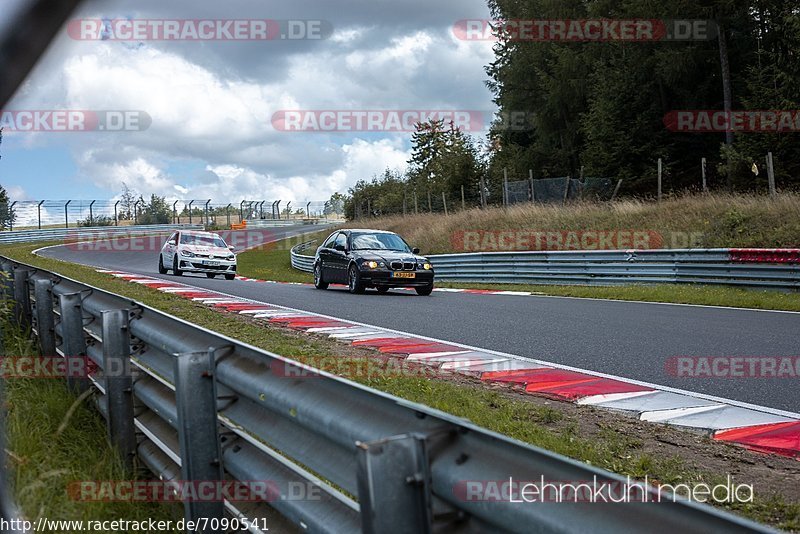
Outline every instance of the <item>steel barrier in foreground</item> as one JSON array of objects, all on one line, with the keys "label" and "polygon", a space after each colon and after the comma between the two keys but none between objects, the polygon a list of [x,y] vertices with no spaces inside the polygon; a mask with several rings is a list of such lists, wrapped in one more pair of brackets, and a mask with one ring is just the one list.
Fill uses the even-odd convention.
[{"label": "steel barrier in foreground", "polygon": [[[658,250],[636,250],[470,253],[429,256],[438,281],[476,283],[610,285],[641,283],[654,284],[677,283],[689,283],[800,290],[800,251],[783,249],[662,249]],[[291,264],[298,270],[312,272],[314,258],[303,254],[314,243],[303,243],[291,249]]]},{"label": "steel barrier in foreground", "polygon": [[36,230],[19,230],[11,232],[0,232],[0,243],[7,244],[53,240],[76,241],[84,239],[98,239],[108,237],[151,234],[158,233],[167,233],[177,230],[203,230],[204,226],[200,224],[159,224],[153,225],[112,226],[63,228]]},{"label": "steel barrier in foreground", "polygon": [[[510,481],[563,481],[626,484],[622,477],[482,429],[467,421],[363,386],[323,372],[309,374],[301,364],[197,326],[125,298],[1,257],[6,279],[4,296],[14,295],[17,320],[33,326],[44,356],[64,357],[68,365],[86,356],[98,367],[92,376],[67,379],[76,391],[95,388],[98,409],[108,421],[109,437],[129,464],[142,463],[164,480],[209,481],[226,479],[267,482],[281,491],[266,502],[184,502],[185,517],[274,517],[274,510],[304,531],[315,532],[522,532],[740,532],[767,531],[764,527],[713,508],[684,500],[609,504],[585,502],[522,503],[503,498],[470,498],[469,484]],[[285,489],[297,486],[314,489],[299,497]]]}]

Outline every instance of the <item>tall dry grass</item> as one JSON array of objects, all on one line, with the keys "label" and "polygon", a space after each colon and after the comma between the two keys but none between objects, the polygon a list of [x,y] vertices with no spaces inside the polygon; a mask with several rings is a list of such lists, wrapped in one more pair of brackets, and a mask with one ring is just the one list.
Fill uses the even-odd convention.
[{"label": "tall dry grass", "polygon": [[664,245],[679,244],[680,236],[673,243],[670,236],[692,235],[695,246],[703,248],[730,247],[800,247],[800,195],[793,193],[782,194],[774,200],[764,196],[716,193],[701,195],[684,195],[657,202],[628,199],[611,202],[578,202],[565,205],[522,204],[507,208],[473,209],[452,213],[447,217],[442,214],[425,214],[366,219],[350,222],[348,227],[367,227],[397,232],[410,243],[428,254],[453,252],[452,236],[458,232],[474,230],[513,230],[536,231],[567,230],[630,230],[659,232],[664,238]]}]

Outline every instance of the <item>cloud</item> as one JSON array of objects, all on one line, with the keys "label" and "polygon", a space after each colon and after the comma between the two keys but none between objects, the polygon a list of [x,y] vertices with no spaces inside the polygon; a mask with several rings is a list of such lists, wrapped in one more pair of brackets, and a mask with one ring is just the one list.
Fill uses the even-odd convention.
[{"label": "cloud", "polygon": [[[464,109],[493,110],[483,68],[492,58],[491,45],[458,41],[452,37],[452,24],[458,19],[489,16],[484,0],[445,3],[350,0],[335,3],[321,0],[297,0],[293,3],[229,1],[223,5],[210,0],[163,2],[144,0],[135,3],[119,0],[106,3],[89,3],[80,16],[88,17],[324,19],[334,26],[333,38],[322,41],[278,42],[157,42],[135,43],[74,41],[62,34],[16,100],[16,107],[146,111],[153,120],[148,130],[133,132],[62,134],[34,134],[26,149],[34,151],[45,145],[69,146],[78,167],[77,178],[114,196],[125,182],[145,194],[233,200],[254,197],[322,200],[388,168],[404,168],[408,158],[410,134],[304,133],[275,131],[270,117],[280,109]],[[65,184],[52,184],[63,189],[54,196],[67,196]]]}]

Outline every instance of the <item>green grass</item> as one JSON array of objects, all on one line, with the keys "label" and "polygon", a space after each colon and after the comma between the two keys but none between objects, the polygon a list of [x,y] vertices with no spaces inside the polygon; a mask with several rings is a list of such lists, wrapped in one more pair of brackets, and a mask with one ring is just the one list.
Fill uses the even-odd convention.
[{"label": "green grass", "polygon": [[[136,501],[124,502],[80,501],[68,496],[67,489],[71,484],[80,481],[131,480],[135,474],[126,471],[117,453],[106,437],[105,420],[92,406],[91,398],[80,402],[72,414],[68,413],[76,400],[62,379],[10,378],[4,381],[5,400],[8,411],[6,421],[7,463],[10,469],[16,502],[26,518],[45,517],[52,520],[113,520],[121,518],[139,521],[177,519],[182,512],[182,505]],[[3,316],[5,356],[23,356],[36,354],[34,348],[25,334],[9,324]]]},{"label": "green grass", "polygon": [[[285,282],[293,282],[308,283],[313,280],[311,275],[297,270],[291,267],[289,250],[292,245],[296,245],[306,241],[316,240],[320,244],[333,230],[326,231],[311,233],[268,245],[242,253],[237,256],[237,269],[239,275],[252,278]],[[313,255],[313,248],[305,253]]]},{"label": "green grass", "polygon": [[[422,378],[413,376],[372,374],[356,376],[352,379],[379,390],[468,419],[481,426],[523,441],[620,474],[635,477],[649,476],[651,480],[689,483],[720,480],[719,474],[707,471],[676,456],[655,455],[644,450],[641,442],[614,430],[613,426],[602,430],[599,436],[584,436],[579,429],[579,415],[559,409],[562,404],[556,403],[544,406],[487,389],[485,385]],[[283,330],[236,316],[219,312],[197,303],[136,284],[129,283],[86,267],[33,256],[29,252],[41,244],[0,247],[1,254],[133,299],[199,325],[261,348],[304,362],[312,362],[319,357],[330,361],[340,359],[343,369],[353,368],[347,365],[349,358],[356,358],[351,347],[346,354],[340,343]],[[776,486],[775,494],[756,494],[756,502],[738,507],[726,506],[745,516],[780,528],[792,530],[800,529],[800,503],[783,501]],[[272,249],[245,253],[255,258],[271,257],[263,271],[277,273],[288,267],[288,251]],[[374,353],[363,352],[361,357],[374,358]],[[102,437],[104,430],[99,427],[92,430]],[[256,277],[252,272],[244,275]]]}]

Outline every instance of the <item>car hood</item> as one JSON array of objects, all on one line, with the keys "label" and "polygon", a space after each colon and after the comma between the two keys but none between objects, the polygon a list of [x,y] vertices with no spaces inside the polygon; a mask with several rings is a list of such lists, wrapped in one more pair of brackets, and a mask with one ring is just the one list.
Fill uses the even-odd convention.
[{"label": "car hood", "polygon": [[364,251],[353,251],[352,254],[356,257],[367,259],[373,259],[389,263],[393,261],[406,261],[423,262],[428,260],[425,257],[408,252],[404,252],[371,250],[366,250]]},{"label": "car hood", "polygon": [[213,255],[219,257],[225,257],[234,253],[228,249],[217,247],[200,246],[192,245],[182,245],[181,249],[189,251],[196,254],[209,255]]}]

